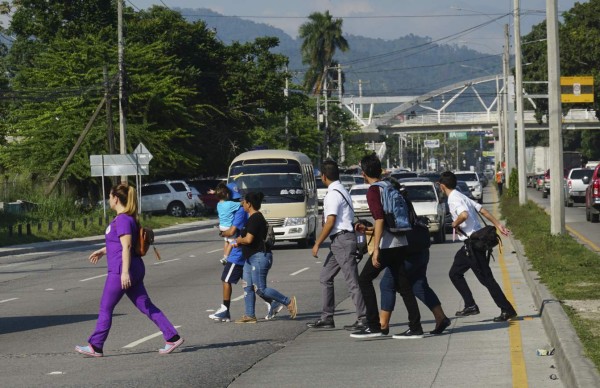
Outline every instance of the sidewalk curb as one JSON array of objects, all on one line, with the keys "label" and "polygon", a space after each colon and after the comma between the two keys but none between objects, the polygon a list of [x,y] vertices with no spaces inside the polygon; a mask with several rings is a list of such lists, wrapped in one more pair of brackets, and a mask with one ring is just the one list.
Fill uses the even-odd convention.
[{"label": "sidewalk curb", "polygon": [[531,265],[527,259],[522,244],[511,236],[510,239],[514,246],[519,263],[527,283],[532,293],[534,301],[546,332],[556,350],[554,353],[560,378],[566,387],[600,387],[600,375],[595,366],[585,354],[583,346],[561,304],[539,280],[538,273],[530,269]]},{"label": "sidewalk curb", "polygon": [[[66,240],[58,240],[28,244],[23,246],[15,245],[4,248],[0,248],[0,258],[14,255],[18,255],[56,249],[64,249],[79,246],[83,244],[94,244],[101,243],[105,241],[104,235],[100,235]],[[155,230],[155,236],[165,236],[179,233],[213,228],[216,224],[216,220],[207,220],[205,221],[199,221],[187,224],[172,226]]]}]

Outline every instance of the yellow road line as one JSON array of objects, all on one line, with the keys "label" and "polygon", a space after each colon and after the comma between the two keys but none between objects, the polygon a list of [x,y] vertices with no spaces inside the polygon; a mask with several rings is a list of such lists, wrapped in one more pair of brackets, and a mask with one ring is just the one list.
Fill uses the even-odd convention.
[{"label": "yellow road line", "polygon": [[566,224],[566,229],[572,234],[576,236],[578,239],[582,241],[586,244],[593,250],[597,252],[600,252],[600,247],[593,242],[582,235],[569,226],[567,225]]},{"label": "yellow road line", "polygon": [[[522,346],[522,339],[519,320],[513,320],[509,322],[509,338],[511,361],[513,387],[528,387],[527,373]],[[502,272],[503,290],[507,298],[516,309],[516,305],[512,288],[510,276],[507,267],[503,252],[500,252],[498,261]],[[498,201],[494,201],[494,206],[493,210],[495,215],[498,215]]]}]

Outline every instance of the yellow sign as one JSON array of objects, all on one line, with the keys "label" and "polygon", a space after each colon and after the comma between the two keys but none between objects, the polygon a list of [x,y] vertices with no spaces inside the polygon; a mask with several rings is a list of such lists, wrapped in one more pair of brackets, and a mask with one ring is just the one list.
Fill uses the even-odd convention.
[{"label": "yellow sign", "polygon": [[561,85],[561,103],[594,103],[594,80],[593,76],[579,76],[577,77],[561,77],[560,81]]}]

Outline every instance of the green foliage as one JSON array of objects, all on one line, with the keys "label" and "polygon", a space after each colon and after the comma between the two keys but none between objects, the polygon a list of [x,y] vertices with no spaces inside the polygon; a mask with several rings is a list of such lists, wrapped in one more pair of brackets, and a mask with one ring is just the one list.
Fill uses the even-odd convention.
[{"label": "green foliage", "polygon": [[343,19],[337,19],[333,20],[332,16],[327,10],[324,14],[316,12],[309,15],[309,21],[301,25],[299,29],[299,38],[303,40],[301,48],[302,59],[303,63],[310,66],[304,77],[304,87],[307,91],[315,89],[315,93],[319,92],[325,73],[325,68],[331,66],[334,55],[336,50],[345,51],[349,48],[347,40],[342,36],[342,29]]},{"label": "green foliage", "polygon": [[513,168],[510,173],[510,180],[509,178],[510,185],[506,191],[507,196],[510,197],[518,197],[519,193],[519,191],[518,172],[516,168]]},{"label": "green foliage", "polygon": [[[525,206],[520,206],[516,197],[502,196],[501,201],[501,212],[513,234],[523,245],[527,257],[532,266],[533,270],[538,272],[541,280],[549,289],[554,296],[560,300],[600,300],[600,261],[597,253],[591,251],[567,234],[556,236],[550,234],[550,218],[535,202],[529,201]],[[564,307],[583,344],[587,354],[598,368],[600,365],[600,324],[598,320],[586,319],[569,308]]]}]

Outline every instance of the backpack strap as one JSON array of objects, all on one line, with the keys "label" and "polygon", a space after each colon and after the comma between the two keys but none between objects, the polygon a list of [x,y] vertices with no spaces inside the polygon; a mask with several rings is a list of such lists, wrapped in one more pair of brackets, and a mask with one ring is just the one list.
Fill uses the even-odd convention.
[{"label": "backpack strap", "polygon": [[356,214],[354,211],[353,207],[349,201],[347,199],[343,193],[336,189],[333,189],[333,191],[335,191],[339,193],[349,207],[353,211],[354,215],[358,221],[362,221],[361,220]]}]

